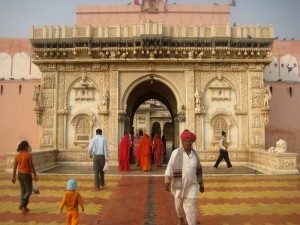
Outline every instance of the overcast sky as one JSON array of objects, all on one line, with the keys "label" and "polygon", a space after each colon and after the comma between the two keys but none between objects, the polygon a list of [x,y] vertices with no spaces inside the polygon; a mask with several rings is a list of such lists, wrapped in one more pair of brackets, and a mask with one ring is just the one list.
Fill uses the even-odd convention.
[{"label": "overcast sky", "polygon": [[[71,26],[75,24],[75,14],[77,5],[88,4],[127,4],[135,0],[47,0],[0,0],[0,38],[30,38],[31,26],[69,25]],[[231,7],[231,24],[235,23],[243,25],[259,24],[264,26],[272,24],[274,27],[274,37],[278,36],[279,39],[287,38],[288,39],[294,38],[300,40],[300,0],[236,0],[236,7]],[[211,4],[214,2],[220,4],[227,4],[232,0],[168,0],[168,4],[172,4],[176,1],[176,4]]]}]

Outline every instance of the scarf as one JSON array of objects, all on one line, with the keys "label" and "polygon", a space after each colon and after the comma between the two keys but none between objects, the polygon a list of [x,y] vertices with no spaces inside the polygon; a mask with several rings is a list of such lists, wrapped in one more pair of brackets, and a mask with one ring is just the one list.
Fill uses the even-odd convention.
[{"label": "scarf", "polygon": [[[184,149],[180,148],[178,151],[176,156],[175,157],[174,164],[172,165],[173,169],[172,184],[171,183],[172,189],[178,189],[180,190],[182,186],[182,173],[183,159]],[[197,160],[197,166],[196,171],[197,181],[200,185],[203,181],[202,172],[202,166],[201,166],[199,158],[195,150],[193,148],[192,151],[195,155]]]}]

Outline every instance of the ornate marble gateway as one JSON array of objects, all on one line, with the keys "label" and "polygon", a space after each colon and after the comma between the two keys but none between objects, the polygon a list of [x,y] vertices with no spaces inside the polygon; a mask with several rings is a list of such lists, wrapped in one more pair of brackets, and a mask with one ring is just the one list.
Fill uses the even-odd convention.
[{"label": "ornate marble gateway", "polygon": [[[33,62],[38,65],[42,73],[41,87],[37,88],[35,97],[37,122],[41,128],[41,137],[40,142],[41,150],[52,149],[58,150],[58,159],[64,161],[88,161],[86,148],[96,129],[100,127],[108,141],[111,161],[117,161],[118,144],[124,132],[130,130],[135,112],[142,102],[149,99],[157,99],[167,106],[171,116],[173,125],[173,147],[180,146],[179,135],[184,129],[189,129],[197,134],[196,147],[203,161],[212,163],[218,153],[218,143],[223,129],[228,135],[229,150],[233,161],[245,164],[249,163],[249,152],[265,151],[265,125],[268,121],[270,93],[264,90],[263,79],[263,68],[272,61],[273,27],[237,26],[232,27],[228,24],[204,26],[195,24],[179,25],[150,20],[143,20],[132,25],[123,24],[115,25],[95,25],[36,27],[32,27]],[[161,5],[149,5],[149,12],[142,11],[139,13],[168,13],[160,10]]]}]

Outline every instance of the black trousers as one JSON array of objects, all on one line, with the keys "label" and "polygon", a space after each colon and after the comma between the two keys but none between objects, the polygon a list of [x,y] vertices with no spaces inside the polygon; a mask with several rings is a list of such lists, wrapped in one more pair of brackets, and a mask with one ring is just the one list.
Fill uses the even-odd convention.
[{"label": "black trousers", "polygon": [[218,168],[218,166],[223,159],[224,159],[227,164],[227,167],[230,168],[232,167],[231,163],[229,158],[228,151],[221,149],[220,148],[220,153],[218,158],[214,166],[216,168]]},{"label": "black trousers", "polygon": [[94,185],[96,189],[99,189],[100,187],[105,185],[105,180],[104,178],[105,174],[103,170],[105,163],[105,156],[103,155],[93,155],[93,160],[94,178]]}]

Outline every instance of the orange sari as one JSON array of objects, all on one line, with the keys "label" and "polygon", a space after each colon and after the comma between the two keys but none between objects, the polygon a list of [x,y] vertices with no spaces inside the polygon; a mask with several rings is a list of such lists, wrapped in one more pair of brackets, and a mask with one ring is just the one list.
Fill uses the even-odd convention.
[{"label": "orange sari", "polygon": [[142,170],[145,171],[150,171],[151,169],[151,150],[150,145],[151,147],[151,141],[148,135],[145,133],[142,138],[139,146],[140,158],[140,165]]}]

